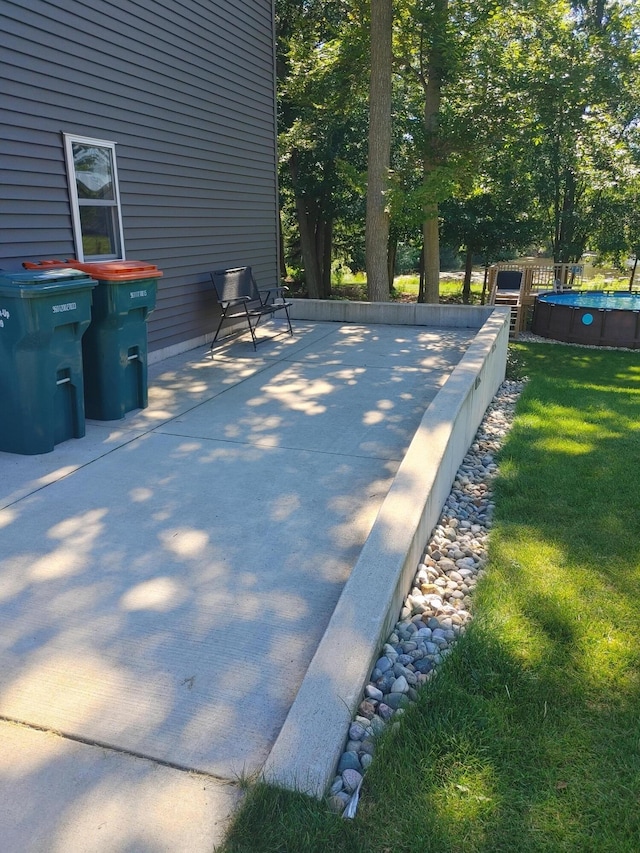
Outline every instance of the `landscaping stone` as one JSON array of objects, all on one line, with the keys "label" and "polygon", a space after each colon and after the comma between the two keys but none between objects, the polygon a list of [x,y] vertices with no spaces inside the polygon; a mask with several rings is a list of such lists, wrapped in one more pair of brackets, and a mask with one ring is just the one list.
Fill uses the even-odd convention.
[{"label": "landscaping stone", "polygon": [[357,723],[353,723],[350,727],[349,732],[349,736],[350,740],[357,741],[363,740],[366,734],[366,730],[361,724]]},{"label": "landscaping stone", "polygon": [[337,814],[342,814],[350,799],[350,795],[342,791],[334,795],[329,796],[327,800],[328,806],[331,811]]},{"label": "landscaping stone", "polygon": [[372,684],[368,684],[365,689],[365,695],[371,699],[377,701],[381,701],[383,697],[383,693],[377,688]]},{"label": "landscaping stone", "polygon": [[345,791],[352,793],[357,789],[363,778],[361,773],[352,769],[346,769],[342,775],[342,779]]},{"label": "landscaping stone", "polygon": [[346,769],[361,770],[361,765],[357,753],[352,751],[343,752],[338,764],[338,773],[343,774]]},{"label": "landscaping stone", "polygon": [[394,728],[406,705],[418,698],[418,691],[431,680],[472,618],[472,589],[483,576],[487,558],[487,542],[494,506],[491,496],[491,484],[498,471],[494,458],[511,426],[516,404],[525,382],[504,381],[494,398],[458,471],[437,525],[423,551],[423,555],[394,627],[382,649],[363,692],[364,698],[345,738],[347,747],[339,760],[336,777],[328,793],[328,803],[331,810],[341,813],[357,789],[375,752],[375,738],[382,734],[391,720]]},{"label": "landscaping stone", "polygon": [[343,782],[341,776],[337,776],[330,787],[329,792],[330,795],[335,795],[343,790]]},{"label": "landscaping stone", "polygon": [[398,693],[403,694],[408,692],[409,686],[407,680],[404,676],[399,676],[394,682],[391,689],[391,693]]}]

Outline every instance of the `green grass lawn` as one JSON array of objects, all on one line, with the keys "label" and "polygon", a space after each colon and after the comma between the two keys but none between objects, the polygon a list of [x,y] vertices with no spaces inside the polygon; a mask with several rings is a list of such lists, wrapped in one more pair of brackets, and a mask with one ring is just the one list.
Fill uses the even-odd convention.
[{"label": "green grass lawn", "polygon": [[[364,273],[344,274],[339,281],[332,284],[333,297],[357,300],[367,300],[367,294],[366,277]],[[402,299],[406,297],[413,299],[417,298],[419,287],[419,275],[396,276],[394,280],[394,291],[391,298]],[[448,278],[444,274],[440,280],[440,298],[444,301],[462,301],[462,280],[454,277]],[[480,303],[482,284],[473,280],[471,290],[473,303]]]},{"label": "green grass lawn", "polygon": [[530,379],[520,400],[516,422],[500,454],[500,477],[496,484],[496,516],[491,535],[489,568],[476,593],[473,624],[418,699],[382,739],[366,777],[356,819],[350,821],[331,814],[325,804],[300,795],[260,786],[251,789],[229,835],[225,853],[458,853],[532,851],[586,853],[637,853],[640,849],[640,414],[640,353],[521,343],[511,345]]},{"label": "green grass lawn", "polygon": [[[364,273],[349,274],[341,275],[340,281],[334,282],[332,286],[334,297],[358,300],[367,300],[366,277]],[[623,290],[628,290],[628,277],[623,276],[615,277],[606,277],[601,273],[581,284],[581,289],[594,290],[610,289]],[[417,298],[419,286],[419,276],[415,274],[396,276],[394,280],[394,292],[393,297],[397,299],[410,298]],[[453,276],[447,277],[446,273],[441,276],[440,285],[440,297],[442,301],[462,301],[462,280]],[[477,304],[481,301],[482,281],[473,280],[471,286],[472,303]]]}]

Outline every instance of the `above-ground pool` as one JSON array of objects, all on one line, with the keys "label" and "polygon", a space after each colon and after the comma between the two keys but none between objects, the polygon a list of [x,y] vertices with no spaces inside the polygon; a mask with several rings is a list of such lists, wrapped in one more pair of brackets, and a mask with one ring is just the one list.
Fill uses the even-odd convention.
[{"label": "above-ground pool", "polygon": [[538,295],[535,301],[532,324],[532,333],[554,340],[591,345],[633,348],[640,348],[640,293],[591,291],[571,291],[558,293],[552,292]]}]

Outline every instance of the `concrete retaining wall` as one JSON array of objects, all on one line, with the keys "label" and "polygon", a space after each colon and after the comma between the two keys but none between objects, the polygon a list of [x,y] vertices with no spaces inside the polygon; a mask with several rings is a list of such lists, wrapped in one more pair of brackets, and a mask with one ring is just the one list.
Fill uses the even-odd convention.
[{"label": "concrete retaining wall", "polygon": [[[494,310],[494,306],[471,306],[400,303],[373,303],[324,300],[292,299],[293,306],[290,310],[291,319],[329,322],[370,323],[381,323],[399,325],[410,325],[433,326],[444,328],[450,327],[479,329]],[[148,364],[151,365],[186,351],[210,344],[214,332],[148,353]],[[230,322],[224,327],[224,336],[237,332],[247,331],[246,321],[236,323]],[[284,313],[274,315],[280,320],[284,320]]]},{"label": "concrete retaining wall", "polygon": [[433,326],[441,328],[451,327],[480,329],[484,323],[495,310],[494,306],[471,306],[436,304],[398,303],[389,302],[385,303],[353,302],[344,300],[322,300],[292,299],[291,319],[331,322],[345,322],[352,323]]},{"label": "concrete retaining wall", "polygon": [[280,733],[262,771],[265,781],[321,797],[332,779],[344,745],[346,733],[379,650],[393,628],[427,542],[437,521],[458,469],[491,400],[504,378],[509,331],[509,308],[360,303],[296,300],[291,317],[320,321],[404,324],[479,328],[476,338],[426,411],[349,578]]}]

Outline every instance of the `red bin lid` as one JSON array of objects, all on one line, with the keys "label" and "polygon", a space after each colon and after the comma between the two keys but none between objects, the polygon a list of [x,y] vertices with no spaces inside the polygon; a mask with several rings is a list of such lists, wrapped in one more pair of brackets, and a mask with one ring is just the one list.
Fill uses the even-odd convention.
[{"label": "red bin lid", "polygon": [[26,270],[43,270],[48,268],[65,267],[69,267],[76,262],[72,259],[65,261],[57,259],[50,259],[34,262],[25,261],[22,265]]},{"label": "red bin lid", "polygon": [[143,261],[131,260],[119,260],[99,262],[80,262],[74,259],[70,259],[66,261],[58,260],[45,260],[37,262],[23,262],[24,269],[44,269],[62,266],[80,270],[89,274],[97,280],[110,281],[125,281],[149,278],[159,278],[164,274],[154,265]]}]

